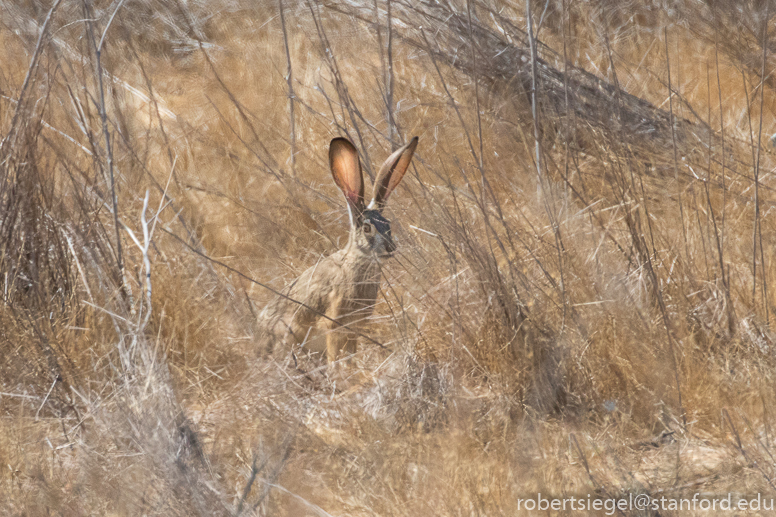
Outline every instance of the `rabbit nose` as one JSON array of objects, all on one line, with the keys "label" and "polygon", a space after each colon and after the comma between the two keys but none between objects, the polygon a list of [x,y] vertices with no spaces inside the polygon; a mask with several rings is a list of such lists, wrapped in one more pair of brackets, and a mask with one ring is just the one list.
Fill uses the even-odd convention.
[{"label": "rabbit nose", "polygon": [[385,247],[387,252],[389,253],[393,253],[397,248],[397,247],[394,241],[391,236],[386,236],[386,240]]}]

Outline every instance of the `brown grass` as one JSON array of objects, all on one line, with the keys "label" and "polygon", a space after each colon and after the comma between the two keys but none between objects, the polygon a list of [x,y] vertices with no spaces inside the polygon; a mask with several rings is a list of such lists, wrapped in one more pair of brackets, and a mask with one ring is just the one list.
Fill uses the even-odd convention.
[{"label": "brown grass", "polygon": [[[387,2],[283,0],[287,55],[277,2],[62,1],[47,20],[49,4],[0,1],[0,506],[2,515],[512,515],[528,513],[517,501],[529,497],[626,498],[632,495],[771,497],[776,493],[773,441],[776,277],[770,257],[776,243],[774,158],[769,135],[774,127],[774,34],[762,31],[766,3],[691,0],[666,8],[662,2],[556,1],[532,6],[539,50],[534,74],[528,44],[525,3],[479,1],[444,3],[391,1],[391,51],[389,55]],[[382,294],[366,332],[386,350],[362,340],[354,366],[332,377],[285,352],[265,357],[256,316],[274,293],[320,257],[345,245],[348,213],[326,167],[327,144],[333,136],[350,136],[361,152],[368,176],[393,147],[415,135],[421,139],[413,166],[387,208],[401,252],[385,264]],[[542,167],[537,169],[530,85],[538,80],[536,123]],[[291,61],[294,110],[290,116],[286,72]]]}]

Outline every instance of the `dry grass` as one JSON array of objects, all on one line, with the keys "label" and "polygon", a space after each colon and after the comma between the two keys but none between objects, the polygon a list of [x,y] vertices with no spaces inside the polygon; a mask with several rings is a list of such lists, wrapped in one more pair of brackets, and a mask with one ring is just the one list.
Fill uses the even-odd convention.
[{"label": "dry grass", "polygon": [[[525,513],[517,499],[536,496],[607,498],[634,495],[776,496],[773,436],[776,298],[773,152],[775,35],[761,28],[776,12],[764,2],[550,2],[532,7],[540,45],[532,64],[524,3],[480,1],[444,3],[395,1],[387,2],[282,0],[287,50],[277,2],[63,1],[54,6],[0,0],[0,511],[4,515],[513,515]],[[391,149],[414,134],[421,138],[414,165],[388,206],[401,252],[385,264],[382,294],[366,332],[386,349],[362,341],[353,367],[331,376],[283,351],[266,357],[256,316],[273,294],[320,257],[345,244],[348,217],[325,164],[329,139],[348,135],[361,151],[368,176]],[[532,81],[538,80],[536,117],[531,110]],[[290,59],[293,115],[286,75]]]}]

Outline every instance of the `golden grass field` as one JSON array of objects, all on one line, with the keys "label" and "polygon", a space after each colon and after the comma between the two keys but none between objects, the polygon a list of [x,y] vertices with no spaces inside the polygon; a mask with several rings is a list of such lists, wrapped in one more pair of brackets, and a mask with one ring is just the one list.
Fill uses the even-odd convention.
[{"label": "golden grass field", "polygon": [[[776,498],[776,331],[776,193],[776,156],[771,136],[776,130],[776,4],[768,0],[578,1],[517,2],[490,0],[53,1],[0,0],[0,515],[28,515],[512,516],[534,514],[524,500],[541,496],[601,500],[635,497]],[[392,149],[418,135],[420,143],[412,166],[387,206],[399,252],[383,264],[382,291],[364,333],[384,347],[362,338],[353,364],[334,373],[281,349],[266,354],[258,314],[294,277],[347,242],[348,212],[328,169],[328,142],[347,135],[359,150],[369,179]],[[617,515],[706,515],[707,511],[619,509]],[[608,513],[587,509],[549,512],[560,515]],[[537,55],[530,51],[529,10]]]}]

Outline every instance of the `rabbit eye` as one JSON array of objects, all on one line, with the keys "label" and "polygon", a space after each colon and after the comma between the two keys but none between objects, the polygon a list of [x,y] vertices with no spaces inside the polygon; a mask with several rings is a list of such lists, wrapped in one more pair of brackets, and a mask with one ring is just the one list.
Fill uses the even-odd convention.
[{"label": "rabbit eye", "polygon": [[364,233],[367,234],[371,234],[373,229],[371,224],[367,223],[364,223],[363,228]]}]

